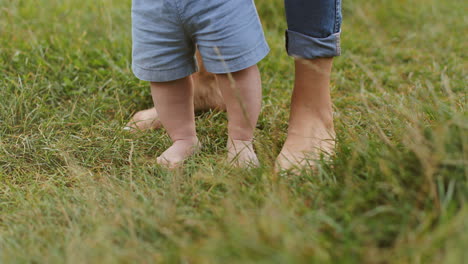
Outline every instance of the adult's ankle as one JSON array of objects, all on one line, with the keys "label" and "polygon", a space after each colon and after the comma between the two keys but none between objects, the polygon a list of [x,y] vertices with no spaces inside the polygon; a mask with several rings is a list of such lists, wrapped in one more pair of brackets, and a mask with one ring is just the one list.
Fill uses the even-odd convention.
[{"label": "adult's ankle", "polygon": [[297,122],[291,123],[288,129],[288,135],[308,137],[308,136],[316,134],[322,134],[326,133],[334,135],[335,131],[334,130],[334,124],[332,119],[311,118],[301,122]]}]

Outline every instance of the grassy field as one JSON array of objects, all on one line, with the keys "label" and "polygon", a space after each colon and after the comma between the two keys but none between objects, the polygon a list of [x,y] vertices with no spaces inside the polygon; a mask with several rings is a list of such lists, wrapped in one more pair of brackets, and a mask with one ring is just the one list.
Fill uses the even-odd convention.
[{"label": "grassy field", "polygon": [[265,96],[256,145],[264,167],[253,170],[234,170],[222,164],[226,139],[226,115],[218,112],[201,113],[197,118],[199,135],[206,148],[180,171],[167,172],[155,165],[155,157],[171,144],[164,131],[128,134],[120,129],[134,112],[151,106],[148,84],[137,80],[130,71],[130,1],[52,0],[0,0],[0,263],[461,263],[468,258],[468,199],[466,85],[467,77],[466,2],[461,0],[418,0],[344,1],[343,55],[335,60],[332,87],[338,136],[337,154],[332,164],[321,164],[318,173],[306,172],[299,176],[280,177],[273,173],[272,164],[285,138],[293,74],[293,62],[284,52],[284,23],[282,0],[256,0],[272,51],[261,64]]}]

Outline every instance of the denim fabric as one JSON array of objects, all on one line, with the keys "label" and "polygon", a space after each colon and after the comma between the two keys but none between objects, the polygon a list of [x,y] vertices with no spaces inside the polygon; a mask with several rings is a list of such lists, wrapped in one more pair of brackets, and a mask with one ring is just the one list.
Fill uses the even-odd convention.
[{"label": "denim fabric", "polygon": [[195,48],[198,47],[207,71],[214,73],[226,73],[239,71],[256,64],[268,54],[269,50],[253,0],[132,0],[132,9],[133,62],[132,67],[134,73],[139,79],[155,82],[163,82],[183,78],[197,71],[196,61],[194,57]]},{"label": "denim fabric", "polygon": [[287,51],[290,56],[308,59],[327,57],[332,57],[340,55],[340,37],[342,17],[341,14],[341,0],[285,0],[286,15],[288,24],[288,29],[286,33],[287,41],[286,39]]}]

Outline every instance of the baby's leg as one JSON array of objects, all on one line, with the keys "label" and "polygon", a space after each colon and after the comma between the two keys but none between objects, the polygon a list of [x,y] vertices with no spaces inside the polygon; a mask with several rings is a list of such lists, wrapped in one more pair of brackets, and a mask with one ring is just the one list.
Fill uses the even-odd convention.
[{"label": "baby's leg", "polygon": [[224,98],[228,116],[228,132],[229,136],[227,145],[228,151],[228,160],[238,167],[258,166],[259,164],[257,157],[254,151],[252,142],[253,138],[254,130],[256,126],[261,108],[261,97],[262,95],[260,73],[256,65],[243,70],[229,74],[217,74],[217,80],[222,94]]},{"label": "baby's leg", "polygon": [[173,145],[169,148],[156,159],[159,164],[173,168],[179,165],[196,151],[200,147],[198,139],[196,135],[193,101],[193,85],[191,77],[188,77],[174,81],[157,83],[151,82],[151,91],[156,110],[159,115],[159,119],[173,141]]},{"label": "baby's leg", "polygon": [[[193,76],[194,90],[194,107],[195,111],[215,109],[222,110],[226,109],[223,100],[223,99],[215,79],[215,74],[207,72],[204,66],[203,61],[198,51],[197,50],[196,54],[199,65],[199,72],[192,75]],[[159,129],[162,125],[159,119],[157,110],[153,107],[153,108],[142,110],[136,113],[124,128],[132,132],[137,131],[141,131],[153,129]]]}]

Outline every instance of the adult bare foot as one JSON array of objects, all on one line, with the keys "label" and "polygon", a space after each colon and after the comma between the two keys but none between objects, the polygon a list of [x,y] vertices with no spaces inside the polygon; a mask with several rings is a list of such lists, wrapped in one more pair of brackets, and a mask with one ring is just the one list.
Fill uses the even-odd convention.
[{"label": "adult bare foot", "polygon": [[320,160],[321,158],[328,159],[334,154],[335,144],[335,132],[322,129],[308,136],[290,133],[276,161],[276,165],[275,169],[277,172],[286,170],[287,171],[292,171],[297,173],[305,169],[309,169],[316,170],[316,162]]},{"label": "adult bare foot", "polygon": [[125,130],[134,131],[141,131],[153,129],[158,129],[162,127],[162,125],[159,119],[158,114],[155,108],[154,107],[149,109],[148,109],[137,112],[127,124],[125,128],[124,127]]},{"label": "adult bare foot", "polygon": [[227,148],[228,152],[228,162],[234,166],[240,168],[246,168],[259,167],[259,161],[253,147],[252,141],[233,140],[229,139],[228,140]]},{"label": "adult bare foot", "polygon": [[193,155],[202,147],[197,137],[193,138],[175,141],[171,147],[170,147],[157,158],[157,163],[162,166],[172,169],[176,168],[182,165],[184,161]]}]

